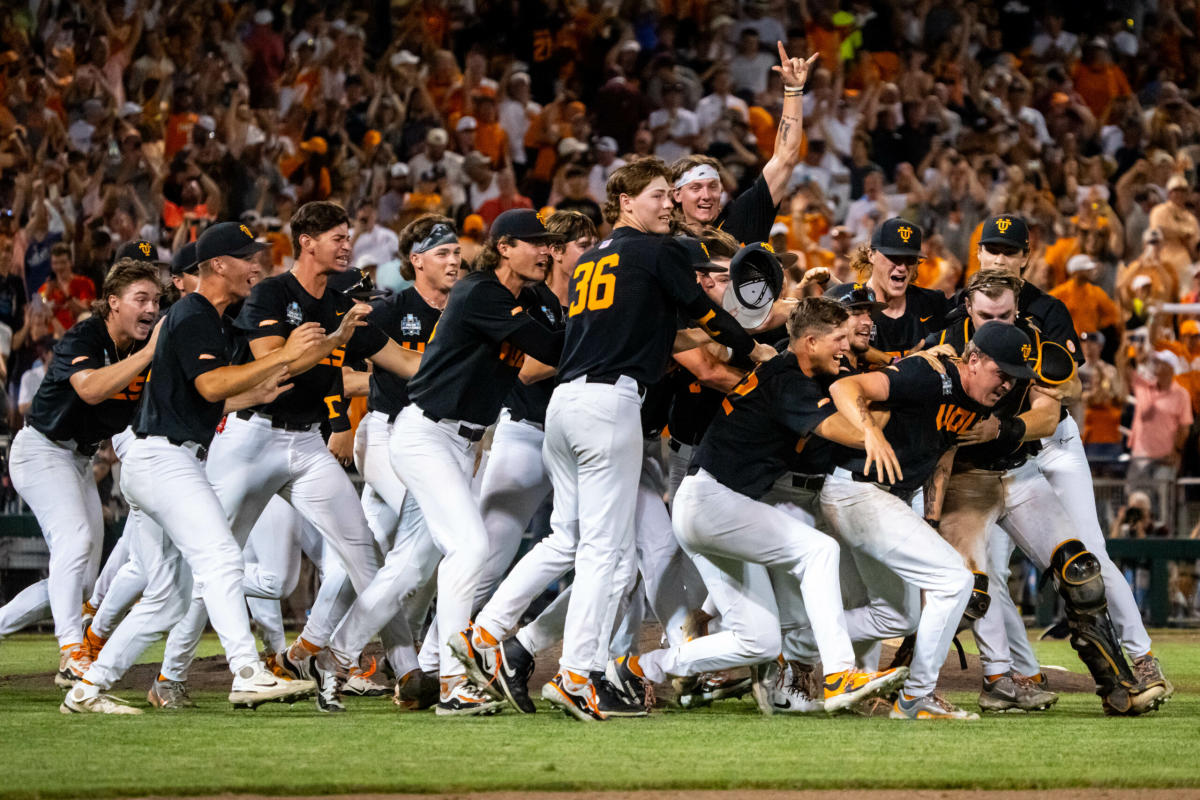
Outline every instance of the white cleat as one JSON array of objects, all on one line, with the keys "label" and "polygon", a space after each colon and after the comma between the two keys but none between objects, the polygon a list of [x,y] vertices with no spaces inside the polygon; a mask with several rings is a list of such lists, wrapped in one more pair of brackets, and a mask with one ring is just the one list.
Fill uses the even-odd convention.
[{"label": "white cleat", "polygon": [[260,663],[255,665],[243,667],[235,677],[228,700],[236,708],[256,708],[264,703],[273,702],[293,703],[313,695],[317,689],[316,683],[310,680],[294,680],[274,675]]},{"label": "white cleat", "polygon": [[100,692],[99,688],[87,684],[79,683],[68,691],[59,709],[62,714],[91,713],[118,715],[142,715],[142,711],[115,697]]}]

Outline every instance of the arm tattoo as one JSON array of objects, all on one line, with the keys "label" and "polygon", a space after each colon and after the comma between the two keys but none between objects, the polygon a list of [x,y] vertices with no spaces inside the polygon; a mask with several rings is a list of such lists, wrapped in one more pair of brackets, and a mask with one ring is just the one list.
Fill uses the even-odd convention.
[{"label": "arm tattoo", "polygon": [[925,519],[940,520],[946,487],[950,478],[951,470],[957,445],[942,455],[924,487],[925,505]]},{"label": "arm tattoo", "polygon": [[868,401],[865,397],[860,395],[856,400],[857,408],[859,412],[861,421],[864,427],[866,427],[873,423],[873,419],[870,414]]}]

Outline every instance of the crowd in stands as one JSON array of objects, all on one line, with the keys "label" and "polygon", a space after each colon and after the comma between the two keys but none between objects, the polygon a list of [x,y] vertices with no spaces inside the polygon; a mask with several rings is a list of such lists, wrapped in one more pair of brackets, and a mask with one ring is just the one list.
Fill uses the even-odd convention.
[{"label": "crowd in stands", "polygon": [[1197,147],[1200,142],[1200,5],[1192,0],[1102,0],[1087,5],[949,0],[622,0],[414,0],[406,2],[32,0],[0,7],[0,345],[7,360],[9,425],[17,425],[55,339],[85,313],[118,247],[137,238],[152,241],[163,259],[214,220],[239,219],[275,245],[265,257],[278,269],[291,260],[287,221],[299,203],[335,199],[352,212],[355,267],[374,270],[377,285],[398,290],[397,230],[431,210],[458,221],[468,261],[499,212],[515,207],[578,209],[601,225],[606,176],[632,158],[706,153],[720,160],[729,197],[747,188],[773,153],[781,102],[778,43],[791,55],[820,54],[804,95],[804,137],[771,242],[800,256],[793,274],[825,266],[838,281],[853,279],[853,256],[881,219],[900,214],[927,231],[917,283],[952,294],[974,271],[980,224],[990,213],[1019,213],[1030,222],[1032,252],[1026,278],[1067,303],[1084,343],[1083,396],[1075,410],[1096,468],[1144,481],[1200,472],[1193,417],[1200,412],[1200,301]]}]

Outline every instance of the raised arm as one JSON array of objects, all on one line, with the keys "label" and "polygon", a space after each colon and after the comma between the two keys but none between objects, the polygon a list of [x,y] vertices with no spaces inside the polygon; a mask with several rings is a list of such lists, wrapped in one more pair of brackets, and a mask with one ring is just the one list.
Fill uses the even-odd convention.
[{"label": "raised arm", "polygon": [[876,467],[878,481],[892,483],[903,478],[902,470],[891,446],[886,439],[881,428],[869,408],[871,402],[881,402],[886,400],[890,393],[890,382],[885,374],[879,371],[844,377],[834,382],[830,388],[830,394],[840,414],[862,434],[865,453],[864,474],[869,474],[873,462]]},{"label": "raised arm", "polygon": [[782,42],[777,42],[781,65],[771,68],[780,74],[784,87],[784,97],[780,121],[777,131],[774,153],[763,169],[763,177],[769,188],[773,202],[778,205],[785,199],[787,187],[794,169],[800,159],[799,151],[803,138],[803,89],[811,66],[819,56],[815,53],[807,59],[789,57]]}]

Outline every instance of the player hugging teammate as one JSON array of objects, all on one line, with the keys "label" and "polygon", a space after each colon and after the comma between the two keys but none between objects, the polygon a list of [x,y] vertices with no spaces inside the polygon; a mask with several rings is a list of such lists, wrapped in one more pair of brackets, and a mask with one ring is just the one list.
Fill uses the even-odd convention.
[{"label": "player hugging teammate", "polygon": [[[1106,714],[1140,715],[1172,695],[1123,577],[1105,554],[1078,434],[1063,406],[1077,396],[1079,346],[1064,306],[1020,279],[1030,251],[1024,221],[1006,214],[984,223],[979,272],[954,301],[913,286],[923,231],[899,217],[880,222],[862,259],[863,279],[802,300],[766,240],[799,143],[802,87],[810,62],[780,53],[785,99],[775,155],[750,190],[722,210],[720,165],[696,156],[670,166],[650,157],[616,169],[608,181],[604,213],[613,230],[603,241],[582,214],[501,213],[469,273],[452,219],[429,215],[410,222],[399,238],[407,289],[396,295],[339,290],[350,259],[349,217],[336,203],[306,203],[291,220],[295,266],[261,281],[254,255],[265,246],[235,222],[215,224],[171,263],[182,297],[152,332],[160,287],[153,267],[122,259],[112,268],[95,315],[65,336],[13,451],[13,482],[35,511],[52,551],[51,575],[0,610],[0,636],[51,613],[60,647],[64,713],[141,713],[106,693],[150,642],[170,627],[163,667],[149,694],[157,708],[188,708],[187,669],[209,618],[229,659],[234,707],[317,696],[318,710],[344,713],[343,695],[386,692],[360,666],[364,648],[378,635],[399,706],[449,717],[537,711],[528,686],[538,652],[562,639],[558,672],[537,691],[547,703],[584,722],[648,714],[658,685],[669,683],[683,708],[751,691],[763,714],[867,711],[883,697],[894,720],[976,719],[937,694],[938,673],[956,630],[973,625],[984,665],[981,710],[1045,710],[1055,703],[1005,586],[1014,541],[1050,577],[1065,604],[1072,645],[1093,676]],[[100,442],[116,434],[131,513],[123,544],[95,595],[100,519],[88,462]],[[321,565],[322,583],[303,632],[286,648],[277,601],[292,590],[301,548]],[[549,497],[551,533],[514,563],[523,531]],[[574,582],[529,624],[519,624],[534,598],[574,569]],[[638,631],[646,609],[662,624],[666,645],[639,652]],[[368,408],[352,442],[346,401],[364,394]],[[897,663],[880,668],[881,641],[908,637]],[[247,599],[270,647],[261,659],[250,631]],[[78,617],[83,597],[104,598],[90,629]],[[353,459],[366,483],[359,498],[343,467]]]}]

